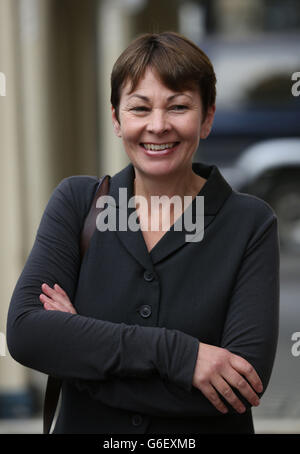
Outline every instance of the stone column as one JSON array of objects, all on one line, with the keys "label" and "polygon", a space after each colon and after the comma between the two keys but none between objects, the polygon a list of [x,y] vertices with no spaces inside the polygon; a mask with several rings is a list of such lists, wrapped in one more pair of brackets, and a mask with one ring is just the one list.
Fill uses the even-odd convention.
[{"label": "stone column", "polygon": [[18,41],[18,26],[16,0],[0,0],[0,70],[3,75],[0,99],[0,201],[1,210],[0,237],[1,244],[0,265],[0,286],[1,290],[0,319],[0,418],[27,416],[31,410],[31,400],[28,388],[28,378],[26,369],[14,361],[7,350],[5,337],[7,312],[12,292],[22,268],[23,260],[24,234],[23,227],[22,208],[24,201],[23,196],[22,161],[20,157],[21,145],[19,141],[20,125],[20,90],[18,77],[19,69],[17,57]]},{"label": "stone column", "polygon": [[126,6],[127,2],[118,0],[103,0],[99,3],[98,20],[98,57],[99,117],[99,174],[107,173],[112,175],[122,169],[129,161],[122,146],[121,140],[115,136],[112,125],[111,117],[110,96],[110,76],[113,65],[118,56],[124,49],[129,41],[130,19]]}]

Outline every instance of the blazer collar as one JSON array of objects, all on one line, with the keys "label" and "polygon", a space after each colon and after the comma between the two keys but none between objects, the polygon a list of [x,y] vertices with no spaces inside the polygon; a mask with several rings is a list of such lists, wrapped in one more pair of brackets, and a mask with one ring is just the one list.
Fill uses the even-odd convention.
[{"label": "blazer collar", "polygon": [[[128,251],[141,265],[147,269],[153,269],[153,265],[162,260],[167,256],[179,248],[190,243],[186,241],[186,234],[191,234],[183,228],[181,231],[174,230],[174,224],[164,235],[149,253],[146,246],[141,230],[136,231],[132,231],[128,229],[125,231],[117,230],[116,234],[123,245]],[[205,239],[205,229],[214,219],[232,192],[232,189],[215,165],[208,165],[196,162],[192,165],[194,172],[208,180],[197,195],[204,196],[204,237],[202,241]],[[119,209],[127,209],[128,216],[135,211],[134,208],[128,208],[128,200],[134,196],[134,182],[135,172],[132,163],[127,166],[116,174],[110,180],[110,186],[109,195],[113,197],[115,206]],[[120,199],[119,189],[126,188],[127,192],[126,206],[124,206],[124,196]],[[191,206],[193,223],[195,222],[196,210],[196,199],[194,199]]]}]

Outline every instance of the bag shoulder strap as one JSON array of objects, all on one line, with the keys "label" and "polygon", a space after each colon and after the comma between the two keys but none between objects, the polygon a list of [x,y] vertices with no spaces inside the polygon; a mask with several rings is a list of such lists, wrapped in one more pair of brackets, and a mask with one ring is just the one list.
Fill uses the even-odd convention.
[{"label": "bag shoulder strap", "polygon": [[[101,210],[95,206],[98,198],[103,195],[107,195],[109,191],[110,175],[106,175],[100,179],[100,180],[87,216],[85,220],[81,234],[80,246],[81,260],[82,260],[87,249],[91,238],[96,228],[96,218]],[[62,380],[53,376],[48,376],[44,402],[43,421],[43,434],[49,434],[54,417],[58,402],[62,383]]]},{"label": "bag shoulder strap", "polygon": [[106,177],[101,178],[96,191],[88,214],[85,220],[83,228],[81,234],[81,241],[80,245],[81,255],[81,259],[82,259],[89,245],[90,240],[95,230],[96,226],[96,220],[97,216],[102,209],[97,208],[96,205],[97,199],[101,196],[107,195],[109,191],[109,185],[110,179],[109,175],[104,176]]}]

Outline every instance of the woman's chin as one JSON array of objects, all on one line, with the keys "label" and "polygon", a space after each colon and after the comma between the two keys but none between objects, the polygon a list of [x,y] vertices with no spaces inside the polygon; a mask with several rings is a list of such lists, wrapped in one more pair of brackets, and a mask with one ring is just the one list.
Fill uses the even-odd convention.
[{"label": "woman's chin", "polygon": [[187,163],[186,157],[182,159],[183,157],[176,146],[170,152],[164,154],[159,152],[155,153],[154,151],[150,152],[140,149],[134,153],[128,153],[128,156],[133,165],[139,172],[145,176],[153,178],[153,179],[170,177],[176,173],[181,172],[186,167]]},{"label": "woman's chin", "polygon": [[155,160],[151,162],[147,162],[143,161],[142,163],[136,163],[135,167],[136,167],[146,176],[154,178],[166,178],[181,169],[179,164],[171,160],[166,161],[160,160],[159,162]]}]

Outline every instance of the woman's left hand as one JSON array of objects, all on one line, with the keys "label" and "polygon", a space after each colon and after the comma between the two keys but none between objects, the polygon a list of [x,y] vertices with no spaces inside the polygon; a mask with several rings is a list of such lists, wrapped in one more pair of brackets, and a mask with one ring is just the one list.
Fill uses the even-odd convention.
[{"label": "woman's left hand", "polygon": [[45,283],[41,285],[43,293],[38,297],[43,304],[45,310],[55,310],[64,312],[68,312],[73,314],[77,314],[77,313],[68,296],[66,292],[57,284],[52,288]]}]

